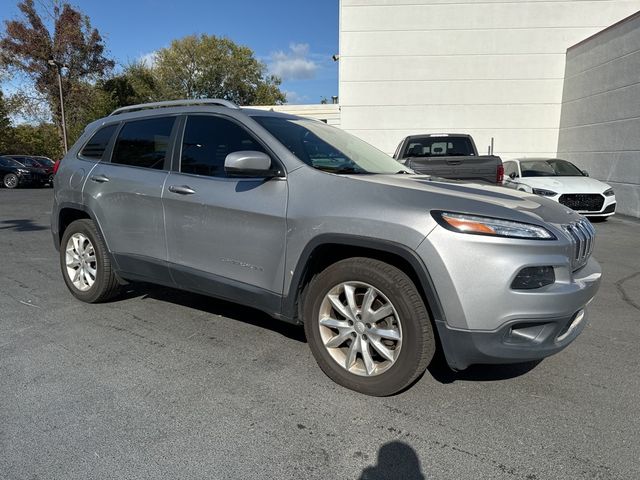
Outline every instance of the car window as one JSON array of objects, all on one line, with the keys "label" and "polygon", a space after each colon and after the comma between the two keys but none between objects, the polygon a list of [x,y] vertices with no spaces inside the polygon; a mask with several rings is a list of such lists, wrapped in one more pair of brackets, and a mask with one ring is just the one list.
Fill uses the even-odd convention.
[{"label": "car window", "polygon": [[522,177],[558,176],[583,176],[582,172],[574,165],[567,161],[558,159],[546,159],[542,160],[530,160],[521,162]]},{"label": "car window", "polygon": [[181,172],[209,176],[225,176],[224,163],[227,155],[234,152],[251,150],[266,153],[264,149],[244,128],[233,122],[221,117],[201,115],[188,116],[183,138],[181,160]]},{"label": "car window", "polygon": [[116,130],[117,124],[105,126],[97,131],[85,145],[80,153],[81,157],[98,160],[103,160],[103,156],[108,144]]},{"label": "car window", "polygon": [[516,174],[517,177],[517,165],[516,163],[511,161],[506,161],[508,162],[504,162],[503,167],[504,165],[504,174],[505,176],[509,176],[512,174]]},{"label": "car window", "polygon": [[162,170],[166,159],[170,136],[176,117],[159,117],[128,122],[124,124],[117,138],[111,163]]},{"label": "car window", "polygon": [[470,156],[474,155],[474,150],[470,139],[466,137],[453,137],[449,138],[443,137],[426,137],[422,138],[412,138],[409,142],[402,158],[415,157],[450,156]]},{"label": "car window", "polygon": [[411,173],[411,171],[391,157],[360,139],[342,130],[311,119],[255,115],[253,118],[301,161],[314,168],[332,173],[347,174],[382,174]]}]

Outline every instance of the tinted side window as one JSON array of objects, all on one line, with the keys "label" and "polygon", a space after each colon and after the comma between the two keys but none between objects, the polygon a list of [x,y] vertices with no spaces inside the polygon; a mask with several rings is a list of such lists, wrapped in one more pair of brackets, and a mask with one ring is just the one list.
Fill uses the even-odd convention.
[{"label": "tinted side window", "polygon": [[224,162],[227,155],[236,151],[251,150],[266,153],[262,147],[245,129],[229,120],[213,116],[196,116],[188,117],[183,138],[181,164],[181,172],[209,176],[225,176],[224,167]]},{"label": "tinted side window", "polygon": [[80,153],[81,156],[86,158],[99,160],[103,160],[103,156],[107,146],[117,128],[117,124],[109,125],[101,128],[95,133],[84,147]]},{"label": "tinted side window", "polygon": [[168,148],[171,131],[175,120],[175,117],[161,117],[135,121],[127,122],[120,131],[116,143],[111,163],[121,164],[156,169],[163,169]]}]

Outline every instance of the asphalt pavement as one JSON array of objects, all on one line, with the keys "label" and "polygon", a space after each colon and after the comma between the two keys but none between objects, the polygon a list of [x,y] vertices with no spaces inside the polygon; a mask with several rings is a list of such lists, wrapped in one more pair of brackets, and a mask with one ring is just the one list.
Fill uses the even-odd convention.
[{"label": "asphalt pavement", "polygon": [[74,299],[63,284],[49,230],[52,190],[43,189],[0,190],[0,478],[5,479],[387,479],[636,479],[640,474],[640,222],[618,216],[597,225],[596,257],[604,268],[604,282],[590,309],[590,322],[580,337],[564,351],[538,364],[519,366],[478,366],[453,374],[438,360],[411,389],[390,398],[372,398],[344,389],[325,377],[312,358],[301,329],[278,322],[250,308],[175,290],[147,285],[132,285],[117,302],[89,306]]}]

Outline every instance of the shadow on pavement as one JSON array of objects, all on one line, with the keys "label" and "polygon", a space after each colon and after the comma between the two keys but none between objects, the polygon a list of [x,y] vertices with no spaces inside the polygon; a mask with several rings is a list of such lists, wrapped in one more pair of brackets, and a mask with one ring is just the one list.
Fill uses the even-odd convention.
[{"label": "shadow on pavement", "polygon": [[13,220],[8,220],[0,221],[0,230],[13,230],[19,232],[25,232],[46,230],[50,227],[47,226],[36,224],[30,219],[17,219]]},{"label": "shadow on pavement", "polygon": [[413,448],[404,442],[393,441],[383,445],[378,451],[377,464],[366,468],[362,473],[358,480],[424,480],[425,476],[422,474],[418,455]]},{"label": "shadow on pavement", "polygon": [[454,371],[450,369],[446,362],[442,353],[439,350],[428,368],[428,370],[434,379],[439,382],[445,384],[449,384],[459,380],[480,382],[485,381],[495,381],[511,379],[526,374],[539,364],[541,360],[523,363],[500,365],[473,365],[462,371]]},{"label": "shadow on pavement", "polygon": [[303,328],[271,317],[265,313],[250,307],[194,293],[171,288],[142,283],[129,284],[122,294],[114,300],[119,301],[137,297],[148,298],[180,305],[212,314],[218,315],[273,331],[293,340],[306,343],[306,339]]}]

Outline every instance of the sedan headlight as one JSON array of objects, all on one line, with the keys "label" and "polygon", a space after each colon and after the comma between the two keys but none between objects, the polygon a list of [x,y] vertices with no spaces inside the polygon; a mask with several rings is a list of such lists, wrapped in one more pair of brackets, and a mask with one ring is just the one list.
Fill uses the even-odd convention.
[{"label": "sedan headlight", "polygon": [[18,167],[17,172],[23,174],[28,174],[29,172],[29,170],[19,168]]},{"label": "sedan headlight", "polygon": [[551,191],[550,190],[533,188],[532,191],[534,194],[547,197],[551,197],[557,195],[557,192]]},{"label": "sedan headlight", "polygon": [[433,211],[431,216],[443,227],[454,232],[470,234],[512,238],[540,240],[556,240],[555,235],[545,228],[541,226],[501,219],[458,213],[454,213],[439,211]]},{"label": "sedan headlight", "polygon": [[612,188],[608,188],[603,194],[608,197],[614,195],[614,190]]}]

